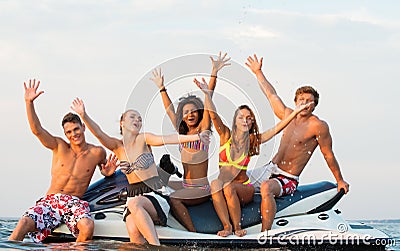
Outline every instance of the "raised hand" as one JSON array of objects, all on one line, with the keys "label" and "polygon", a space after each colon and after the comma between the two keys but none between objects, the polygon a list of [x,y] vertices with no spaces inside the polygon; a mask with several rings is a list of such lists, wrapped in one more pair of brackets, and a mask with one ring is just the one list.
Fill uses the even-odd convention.
[{"label": "raised hand", "polygon": [[205,145],[209,145],[210,143],[210,131],[208,130],[204,130],[206,131],[201,131],[203,132],[199,133],[200,141]]},{"label": "raised hand", "polygon": [[249,67],[253,73],[257,73],[256,72],[261,70],[262,66],[263,58],[261,57],[259,61],[255,53],[254,56],[254,57],[249,56],[247,59],[247,62],[244,64]]},{"label": "raised hand", "polygon": [[110,170],[110,169],[115,171],[115,170],[119,165],[120,164],[118,160],[118,159],[115,154],[110,154],[108,158],[106,163],[101,164],[101,170],[105,170],[106,172]]},{"label": "raised hand", "polygon": [[161,68],[157,69],[155,69],[152,71],[153,77],[149,79],[151,80],[156,84],[159,89],[163,89],[164,87],[164,77],[161,72]]},{"label": "raised hand", "polygon": [[212,62],[212,75],[216,75],[219,70],[226,66],[231,65],[230,63],[226,63],[232,58],[228,57],[226,59],[227,53],[225,53],[222,57],[220,51],[218,57],[215,61],[210,55],[210,58]]},{"label": "raised hand", "polygon": [[38,81],[36,85],[36,79],[30,79],[29,82],[28,87],[27,85],[24,81],[24,85],[25,93],[24,95],[25,101],[32,102],[40,95],[45,92],[43,91],[41,91],[37,92],[38,87],[39,89],[40,81]]},{"label": "raised hand", "polygon": [[74,111],[82,117],[84,116],[85,112],[85,107],[83,102],[84,101],[78,98],[75,98],[72,103],[71,108]]},{"label": "raised hand", "polygon": [[208,86],[204,78],[202,78],[202,82],[198,81],[195,77],[193,81],[201,90],[202,91],[207,94],[208,92],[209,94],[210,89],[209,91]]}]

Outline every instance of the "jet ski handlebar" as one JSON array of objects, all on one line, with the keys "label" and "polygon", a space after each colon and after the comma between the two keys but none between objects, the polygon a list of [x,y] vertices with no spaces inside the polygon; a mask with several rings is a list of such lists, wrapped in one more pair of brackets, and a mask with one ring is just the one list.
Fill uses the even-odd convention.
[{"label": "jet ski handlebar", "polygon": [[171,175],[175,174],[176,175],[180,178],[182,178],[183,175],[179,172],[178,168],[171,162],[170,155],[168,154],[164,154],[160,160],[160,165],[159,163],[160,168],[164,170],[166,172]]}]

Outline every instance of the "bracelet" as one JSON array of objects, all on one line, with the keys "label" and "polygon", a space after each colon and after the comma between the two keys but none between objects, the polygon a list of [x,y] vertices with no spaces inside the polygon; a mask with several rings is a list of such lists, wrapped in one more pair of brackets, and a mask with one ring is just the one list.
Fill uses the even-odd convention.
[{"label": "bracelet", "polygon": [[209,77],[213,77],[217,78],[217,75],[212,75]]},{"label": "bracelet", "polygon": [[166,92],[167,89],[164,87],[158,91],[161,93],[162,92]]}]

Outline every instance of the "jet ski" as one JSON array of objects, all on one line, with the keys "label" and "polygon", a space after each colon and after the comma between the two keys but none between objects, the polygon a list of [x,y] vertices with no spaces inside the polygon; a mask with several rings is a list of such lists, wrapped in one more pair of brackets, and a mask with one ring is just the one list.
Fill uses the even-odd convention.
[{"label": "jet ski", "polygon": [[[299,186],[297,190],[293,195],[276,198],[277,208],[276,216],[271,230],[261,232],[261,218],[260,209],[261,197],[260,193],[255,193],[253,201],[242,208],[242,228],[247,230],[247,234],[242,237],[231,235],[227,237],[222,237],[215,235],[223,227],[215,211],[211,200],[199,205],[187,207],[196,229],[196,233],[187,231],[170,212],[166,227],[156,226],[157,231],[161,244],[179,246],[231,247],[264,248],[287,246],[343,246],[363,249],[365,247],[384,250],[385,246],[390,240],[389,236],[379,230],[361,222],[347,221],[342,218],[340,210],[333,208],[344,195],[344,190],[337,192],[337,185],[328,181],[321,182]],[[107,239],[129,241],[129,237],[122,216],[127,197],[127,188],[128,183],[126,176],[118,169],[112,176],[105,177],[90,185],[82,199],[88,201],[95,224],[93,239]],[[158,166],[159,175],[164,184],[168,184],[169,176],[174,175],[182,176],[170,161],[169,156],[164,155]],[[61,225],[47,238],[46,242],[73,241],[74,239],[65,225]]]}]

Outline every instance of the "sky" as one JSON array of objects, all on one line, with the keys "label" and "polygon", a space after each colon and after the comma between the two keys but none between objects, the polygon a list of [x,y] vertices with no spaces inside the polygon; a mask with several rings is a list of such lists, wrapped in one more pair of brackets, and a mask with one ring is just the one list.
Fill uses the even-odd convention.
[{"label": "sky", "polygon": [[[0,186],[0,217],[18,217],[48,190],[50,181],[51,151],[43,147],[31,132],[27,121],[23,96],[23,82],[33,78],[39,79],[44,93],[35,102],[37,112],[43,127],[53,134],[64,138],[61,123],[62,116],[69,111],[72,100],[76,97],[83,98],[90,116],[110,135],[119,137],[119,116],[127,108],[139,109],[146,122],[143,130],[158,133],[173,133],[172,125],[165,116],[157,88],[149,79],[151,70],[161,67],[165,76],[168,92],[175,103],[183,95],[190,93],[202,96],[192,82],[193,77],[207,77],[211,69],[210,55],[215,56],[220,51],[229,53],[232,65],[221,70],[216,89],[215,103],[225,122],[230,125],[235,106],[246,102],[254,109],[261,128],[265,130],[277,122],[266,99],[261,93],[255,78],[244,64],[248,56],[255,54],[264,58],[263,71],[286,105],[292,107],[295,89],[303,85],[312,85],[320,92],[320,102],[314,113],[329,124],[333,140],[333,148],[345,179],[350,185],[350,191],[337,205],[346,219],[398,219],[400,202],[396,199],[400,186],[398,180],[400,173],[397,157],[400,156],[399,140],[400,116],[396,109],[400,75],[398,68],[400,64],[400,2],[396,1],[282,1],[197,1],[169,0],[147,1],[36,1],[0,0],[0,48],[1,90],[0,97],[2,171]],[[318,148],[299,179],[304,184],[325,180],[335,181]],[[261,156],[252,159],[251,167],[259,166],[271,159],[279,143],[279,136],[263,145]],[[209,177],[217,173],[216,146],[219,138],[213,133]],[[176,146],[155,148],[156,160],[166,151],[176,155]],[[100,144],[88,131],[86,137],[88,142]],[[101,176],[97,170],[92,181],[100,180]]]}]

